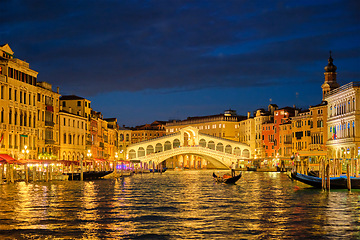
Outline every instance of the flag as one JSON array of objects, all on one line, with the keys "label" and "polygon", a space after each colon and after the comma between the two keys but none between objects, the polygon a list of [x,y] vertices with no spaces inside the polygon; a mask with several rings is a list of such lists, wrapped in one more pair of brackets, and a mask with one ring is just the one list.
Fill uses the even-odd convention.
[{"label": "flag", "polygon": [[332,137],[335,141],[337,136],[336,133],[336,127],[333,127],[333,135]]},{"label": "flag", "polygon": [[0,139],[0,144],[2,142],[4,135],[3,133]]}]

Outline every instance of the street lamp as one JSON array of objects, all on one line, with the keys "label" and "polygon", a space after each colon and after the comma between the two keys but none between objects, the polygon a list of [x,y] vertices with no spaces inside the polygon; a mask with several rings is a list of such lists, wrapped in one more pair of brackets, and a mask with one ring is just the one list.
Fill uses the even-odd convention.
[{"label": "street lamp", "polygon": [[[92,155],[91,152],[90,148],[87,153],[87,155],[90,163],[90,159]],[[89,170],[90,170],[90,169],[89,168]]]},{"label": "street lamp", "polygon": [[24,160],[26,160],[26,157],[29,152],[28,148],[27,150],[27,145],[25,145],[23,150],[22,151],[23,155],[24,153]]},{"label": "street lamp", "polygon": [[116,152],[115,155],[115,161],[114,170],[116,174],[117,172],[117,166],[118,156],[118,152]]},{"label": "street lamp", "polygon": [[[22,151],[23,155],[24,153],[24,159],[26,162],[27,155],[29,152],[28,148],[27,150],[27,145],[25,145],[23,150]],[[25,163],[25,177],[27,183],[28,181],[28,170],[27,163]]]}]

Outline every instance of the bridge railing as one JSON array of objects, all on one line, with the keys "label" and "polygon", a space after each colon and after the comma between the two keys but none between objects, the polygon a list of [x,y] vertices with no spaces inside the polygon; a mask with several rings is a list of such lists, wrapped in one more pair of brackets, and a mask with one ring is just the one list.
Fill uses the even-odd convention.
[{"label": "bridge railing", "polygon": [[155,141],[166,138],[176,135],[180,135],[180,132],[178,132],[171,134],[162,136],[160,137],[146,140],[136,143],[131,144],[130,146],[133,147],[131,146],[141,145],[147,142],[154,141]]},{"label": "bridge railing", "polygon": [[208,148],[200,147],[202,146],[198,146],[196,147],[183,147],[173,148],[170,150],[154,153],[144,156],[136,158],[142,161],[146,161],[145,160],[149,161],[155,158],[155,159],[162,158],[166,157],[167,158],[171,156],[174,156],[174,153],[179,154],[183,153],[186,154],[198,153],[202,153],[206,155],[213,155],[219,158],[225,157],[226,158],[230,158],[234,160],[241,159],[248,159],[248,158],[238,155],[219,151]]}]

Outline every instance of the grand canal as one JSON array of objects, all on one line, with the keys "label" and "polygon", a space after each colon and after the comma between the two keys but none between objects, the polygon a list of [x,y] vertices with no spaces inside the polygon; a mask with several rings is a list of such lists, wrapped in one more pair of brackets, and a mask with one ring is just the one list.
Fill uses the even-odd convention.
[{"label": "grand canal", "polygon": [[20,183],[0,185],[0,239],[360,239],[360,190],[333,190],[329,192],[307,188],[307,185],[291,181],[285,173],[267,173],[245,172],[236,185],[228,185],[213,183],[212,171],[188,171],[178,172],[168,171],[163,174],[140,174],[117,180],[75,181],[62,181],[30,183]]}]

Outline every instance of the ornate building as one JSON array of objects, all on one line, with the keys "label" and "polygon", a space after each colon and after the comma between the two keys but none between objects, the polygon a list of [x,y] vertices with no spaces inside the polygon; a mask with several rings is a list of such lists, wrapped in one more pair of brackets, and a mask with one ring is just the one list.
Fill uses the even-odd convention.
[{"label": "ornate building", "polygon": [[237,115],[235,110],[227,110],[222,114],[206,116],[198,117],[188,117],[188,119],[169,122],[166,125],[166,134],[171,134],[180,131],[180,129],[190,126],[192,126],[200,130],[199,132],[202,133],[218,137],[224,138],[235,141],[240,141],[240,121],[248,119],[246,117]]},{"label": "ornate building", "polygon": [[336,67],[333,63],[333,60],[330,54],[329,63],[325,68],[325,81],[322,87],[324,100],[327,101],[327,136],[328,158],[352,158],[359,157],[360,151],[360,82],[351,82],[340,87],[336,80]]}]

